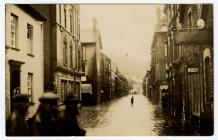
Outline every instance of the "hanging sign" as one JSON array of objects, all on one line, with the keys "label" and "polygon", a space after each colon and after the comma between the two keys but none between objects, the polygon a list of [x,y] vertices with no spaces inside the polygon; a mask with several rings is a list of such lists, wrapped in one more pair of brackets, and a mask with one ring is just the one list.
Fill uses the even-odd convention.
[{"label": "hanging sign", "polygon": [[198,73],[199,71],[199,69],[197,68],[188,68],[188,72],[191,73]]}]

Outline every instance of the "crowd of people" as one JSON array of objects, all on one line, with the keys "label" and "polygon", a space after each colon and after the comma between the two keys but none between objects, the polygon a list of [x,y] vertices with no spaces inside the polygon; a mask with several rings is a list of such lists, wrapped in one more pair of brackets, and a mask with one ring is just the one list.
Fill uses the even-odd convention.
[{"label": "crowd of people", "polygon": [[65,105],[65,109],[63,111],[59,111],[58,108],[58,96],[54,93],[50,92],[42,95],[39,99],[40,103],[36,112],[34,116],[26,121],[26,115],[28,110],[29,104],[29,99],[28,95],[20,94],[13,98],[13,109],[10,115],[7,119],[6,126],[6,135],[9,136],[85,136],[86,132],[84,129],[80,128],[80,127],[76,118],[79,113],[78,108],[78,104],[81,102],[74,97],[76,96],[71,95],[67,96],[63,104]]}]

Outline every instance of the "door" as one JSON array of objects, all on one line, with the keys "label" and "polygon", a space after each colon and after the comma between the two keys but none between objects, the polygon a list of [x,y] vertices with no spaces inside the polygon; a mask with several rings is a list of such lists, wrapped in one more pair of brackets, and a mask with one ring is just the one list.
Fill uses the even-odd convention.
[{"label": "door", "polygon": [[22,65],[18,64],[12,63],[14,64],[10,64],[10,98],[11,110],[13,110],[13,98],[14,98],[16,94],[20,94],[20,66]]}]

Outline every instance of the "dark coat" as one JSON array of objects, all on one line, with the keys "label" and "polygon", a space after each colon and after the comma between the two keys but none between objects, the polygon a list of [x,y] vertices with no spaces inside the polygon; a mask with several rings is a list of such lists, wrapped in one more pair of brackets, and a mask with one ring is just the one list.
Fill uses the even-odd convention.
[{"label": "dark coat", "polygon": [[58,130],[56,125],[55,120],[53,120],[51,116],[46,116],[43,114],[39,112],[33,117],[32,126],[32,132],[31,130],[32,135],[37,136],[59,136]]},{"label": "dark coat", "polygon": [[77,120],[76,115],[74,115],[70,113],[66,110],[60,113],[58,118],[57,119],[58,130],[59,130],[61,136],[85,136],[86,131],[80,128],[80,127]]},{"label": "dark coat", "polygon": [[6,124],[6,135],[9,136],[27,136],[29,135],[29,131],[27,121],[25,120],[25,116],[22,115],[19,111],[15,110],[14,110],[8,118]]}]

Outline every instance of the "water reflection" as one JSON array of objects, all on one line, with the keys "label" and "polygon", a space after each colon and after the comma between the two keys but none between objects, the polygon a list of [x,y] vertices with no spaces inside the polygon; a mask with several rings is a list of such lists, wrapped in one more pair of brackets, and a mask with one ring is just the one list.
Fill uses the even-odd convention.
[{"label": "water reflection", "polygon": [[130,102],[131,96],[126,96],[119,99],[114,100],[110,102],[95,106],[89,107],[84,107],[81,111],[80,117],[78,118],[80,123],[87,131],[87,135],[96,136],[182,136],[193,135],[192,127],[186,123],[184,121],[172,118],[170,114],[165,110],[158,106],[153,105],[147,98],[142,95],[135,95],[135,100],[133,108]]}]

